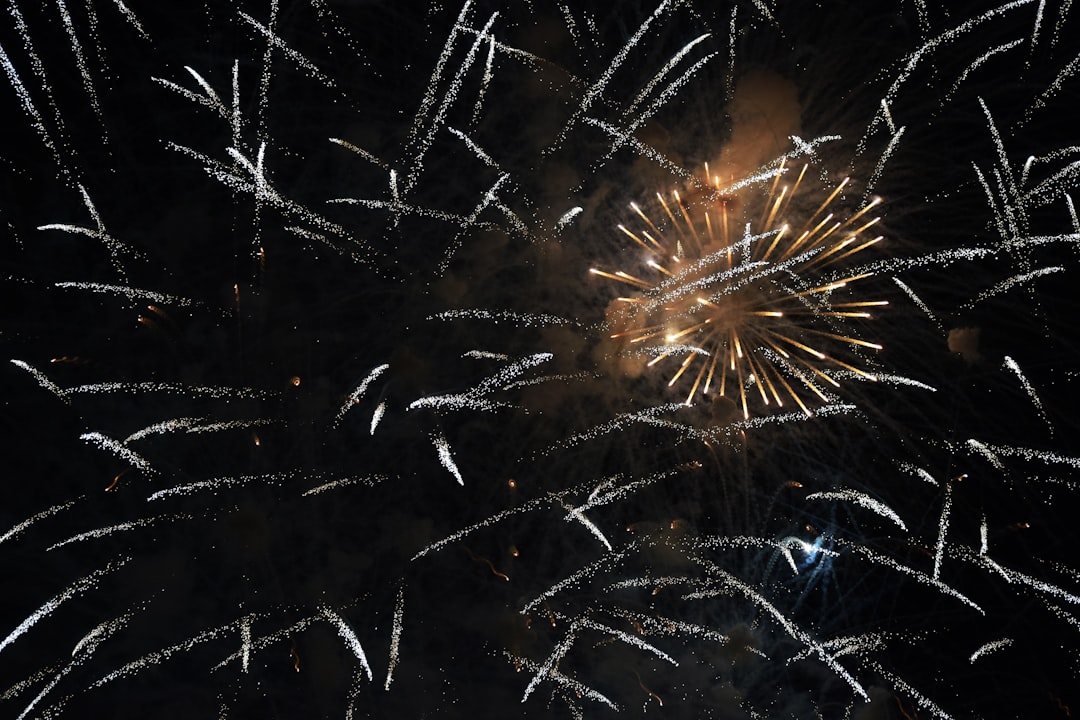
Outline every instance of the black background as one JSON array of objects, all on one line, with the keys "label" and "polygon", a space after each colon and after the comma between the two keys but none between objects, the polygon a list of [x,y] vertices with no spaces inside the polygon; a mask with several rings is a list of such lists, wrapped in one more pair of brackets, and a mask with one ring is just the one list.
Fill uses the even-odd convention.
[{"label": "black background", "polygon": [[[499,50],[478,112],[486,39],[427,147],[411,130],[460,9],[352,2],[197,3],[182,7],[131,6],[144,35],[111,4],[88,2],[67,7],[91,85],[87,89],[58,5],[14,3],[30,31],[24,37],[9,12],[0,39],[11,62],[2,102],[3,468],[2,533],[44,509],[73,502],[0,544],[1,637],[82,578],[126,557],[126,564],[81,590],[0,651],[0,716],[16,718],[70,661],[72,648],[99,624],[127,615],[127,623],[49,689],[30,714],[89,717],[345,717],[486,717],[610,715],[608,707],[543,681],[523,704],[525,688],[571,627],[580,628],[558,671],[610,697],[625,714],[700,717],[967,717],[1065,717],[1077,711],[1076,467],[1065,462],[982,455],[966,441],[1073,456],[1076,445],[1076,240],[1007,246],[975,168],[994,183],[993,203],[1005,207],[993,172],[1002,165],[980,97],[1001,133],[1012,176],[1035,154],[1027,188],[1063,170],[1063,183],[1026,201],[1016,238],[1076,234],[1063,195],[1075,192],[1076,19],[1060,1],[1009,8],[917,56],[920,46],[994,6],[975,3],[924,9],[917,3],[678,4],[659,14],[582,114],[579,107],[654,7],[479,3],[462,23],[478,31],[492,14]],[[580,432],[673,399],[657,376],[625,377],[599,360],[605,308],[617,292],[587,277],[590,265],[619,266],[627,204],[676,184],[671,174],[627,147],[606,158],[612,138],[584,117],[623,124],[623,110],[674,53],[703,32],[713,33],[678,67],[718,54],[636,134],[690,173],[716,158],[733,129],[727,105],[739,77],[766,70],[792,81],[800,94],[802,138],[840,134],[820,155],[828,171],[868,183],[891,136],[874,118],[895,79],[911,70],[890,100],[892,120],[905,131],[872,190],[884,197],[888,268],[866,286],[892,305],[864,329],[886,347],[871,363],[936,388],[857,383],[843,398],[855,411],[741,430],[721,403],[661,415],[678,426],[629,421],[576,442]],[[202,93],[189,65],[231,106],[233,62],[239,71],[240,153],[252,161],[261,144],[277,204],[215,179],[182,145],[245,177],[227,150],[235,141],[224,118],[155,79]],[[519,357],[551,351],[556,357],[521,377],[576,376],[492,391],[496,410],[408,408],[418,398],[465,392],[506,364],[463,355],[477,349]],[[157,421],[191,417],[265,423],[209,433],[167,432],[130,443],[149,470],[79,438],[94,431],[119,440]],[[819,642],[874,632],[879,644],[840,658],[871,703],[774,619],[773,608]],[[587,514],[612,542],[611,554],[566,513],[607,479],[635,489]],[[7,358],[32,364],[63,389],[97,382],[155,382],[186,390],[73,393],[67,403]],[[463,30],[452,44],[423,123],[431,122],[475,38]],[[389,169],[406,188],[422,147],[424,161],[404,201],[425,213],[327,202],[338,197],[390,201]],[[981,612],[905,571],[932,574],[942,508],[951,502],[941,582],[979,605]],[[851,487],[890,505],[906,529],[865,508],[806,496]],[[122,284],[194,301],[147,303],[55,283]],[[791,536],[834,550],[792,572],[773,542]],[[562,316],[566,324],[433,317],[468,308]],[[364,648],[375,679],[369,681],[321,607],[344,617]],[[122,250],[114,258],[102,240],[41,225],[96,226],[80,187]],[[992,249],[982,257],[904,267],[901,261],[959,247]],[[394,610],[404,597],[400,663],[384,691]],[[528,508],[419,558],[428,545],[512,508]],[[678,667],[583,622],[641,636],[679,661]],[[980,328],[978,356],[953,353],[947,337],[954,328]],[[340,423],[334,419],[350,392],[379,365],[390,364]],[[729,641],[666,633],[661,617],[710,628]],[[228,477],[243,481],[150,501],[157,490]],[[982,291],[1039,268],[1061,269],[975,303]],[[1032,582],[1011,582],[977,557],[985,518],[990,558]],[[147,525],[48,549],[84,531],[150,519]],[[241,13],[264,24],[322,75],[275,48]],[[256,642],[246,674],[235,657],[246,615]],[[432,438],[448,440],[465,484],[440,465]],[[1040,412],[1003,359],[1018,362],[1043,404]],[[521,613],[532,600],[595,562],[598,568]],[[990,49],[1015,41],[1017,46],[985,60],[959,85],[960,73]],[[447,128],[463,131],[499,165],[492,169]],[[368,479],[313,496],[303,492],[341,477]],[[897,288],[893,276],[913,289],[935,314],[931,318]],[[144,668],[96,687],[109,674],[150,655]],[[217,635],[156,660],[155,654],[222,627]],[[975,649],[1002,638],[1012,643],[971,662]],[[249,394],[206,395],[198,387],[252,388]],[[478,207],[503,172],[498,206]],[[342,138],[379,159],[374,163],[327,139]],[[368,418],[381,401],[388,411],[374,436]],[[584,210],[564,229],[556,221],[576,205]],[[14,72],[42,122],[25,110]],[[939,484],[915,478],[908,465],[924,468]],[[756,537],[740,547],[707,544]],[[648,577],[641,589],[612,585]]]}]

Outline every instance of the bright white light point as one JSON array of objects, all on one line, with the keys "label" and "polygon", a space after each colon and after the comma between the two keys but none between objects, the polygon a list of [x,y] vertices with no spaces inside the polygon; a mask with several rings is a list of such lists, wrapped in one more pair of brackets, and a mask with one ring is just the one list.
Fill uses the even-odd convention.
[{"label": "bright white light point", "polygon": [[[816,556],[819,548],[816,544],[811,544],[802,539],[798,539],[798,543],[803,552],[812,558]],[[818,541],[820,542],[820,537]]]}]

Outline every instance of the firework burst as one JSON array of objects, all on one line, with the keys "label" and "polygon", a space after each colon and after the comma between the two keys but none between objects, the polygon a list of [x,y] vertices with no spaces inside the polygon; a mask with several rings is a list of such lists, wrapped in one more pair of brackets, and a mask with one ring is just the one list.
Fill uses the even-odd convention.
[{"label": "firework burst", "polygon": [[[842,332],[837,322],[871,318],[870,308],[886,305],[888,301],[863,299],[851,292],[855,284],[873,273],[848,275],[836,270],[851,266],[854,256],[880,243],[882,236],[868,237],[881,217],[869,215],[881,202],[876,198],[847,217],[838,216],[837,199],[850,181],[846,178],[829,191],[817,207],[807,212],[804,185],[810,165],[804,164],[793,181],[785,178],[787,168],[782,161],[761,203],[746,203],[753,184],[744,180],[740,191],[723,187],[717,175],[692,194],[657,195],[663,229],[635,203],[630,204],[640,228],[618,227],[634,244],[634,251],[647,257],[644,263],[650,275],[645,278],[622,271],[590,270],[593,274],[624,283],[641,294],[617,299],[626,306],[624,328],[609,337],[625,340],[641,354],[653,356],[647,366],[655,366],[674,356],[683,356],[667,385],[674,386],[685,377],[689,390],[684,401],[689,405],[698,393],[734,397],[745,419],[749,418],[748,394],[759,396],[761,405],[781,408],[790,399],[808,416],[811,412],[801,394],[828,404],[832,388],[839,388],[836,369],[866,380],[876,379],[859,366],[866,362],[852,354],[854,348],[880,350],[882,346]],[[757,221],[742,220],[761,207]]]}]

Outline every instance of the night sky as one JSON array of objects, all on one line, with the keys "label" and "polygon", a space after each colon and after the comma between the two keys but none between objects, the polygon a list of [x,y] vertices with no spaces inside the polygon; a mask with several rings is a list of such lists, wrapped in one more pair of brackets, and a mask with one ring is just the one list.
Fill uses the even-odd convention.
[{"label": "night sky", "polygon": [[[0,520],[0,717],[322,717],[1067,718],[1080,712],[1080,566],[1075,559],[1080,459],[1075,400],[1080,363],[1076,292],[1080,150],[1073,111],[1080,97],[1079,15],[1069,0],[998,3],[830,2],[509,3],[389,3],[331,0],[171,3],[9,1],[1,26],[0,318],[3,486]],[[661,293],[716,269],[666,279],[619,226],[672,243],[660,262],[716,261],[701,218],[728,210],[734,235],[762,231],[782,155],[787,180],[806,162],[809,178],[780,214],[802,223],[845,176],[852,178],[830,208],[844,218],[880,196],[879,243],[832,265],[783,266],[760,250],[775,234],[738,246],[739,267],[706,283],[717,323],[744,322],[752,373],[772,380],[786,405],[762,404],[772,388],[742,376],[747,412],[734,382],[683,405],[692,378],[720,345],[682,350],[697,364],[669,388],[683,355],[647,367],[648,329],[703,317]],[[845,361],[781,359],[761,327],[776,327]],[[812,307],[781,322],[748,313],[754,302]],[[693,231],[655,198],[677,191],[696,219]],[[880,299],[871,319],[825,313]],[[636,286],[589,274],[592,268],[649,278]],[[851,287],[809,290],[852,276]]]}]

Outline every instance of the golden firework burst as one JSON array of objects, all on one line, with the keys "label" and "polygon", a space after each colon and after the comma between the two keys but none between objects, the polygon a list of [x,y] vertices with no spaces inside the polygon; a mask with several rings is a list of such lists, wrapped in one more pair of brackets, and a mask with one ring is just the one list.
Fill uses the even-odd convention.
[{"label": "golden firework burst", "polygon": [[633,287],[635,295],[617,298],[623,310],[612,338],[648,359],[648,367],[661,365],[670,358],[680,358],[668,384],[690,383],[684,402],[690,405],[698,394],[716,393],[735,399],[747,419],[755,394],[763,407],[782,407],[789,398],[809,416],[811,404],[826,405],[836,397],[827,388],[838,388],[843,377],[877,378],[865,369],[867,350],[881,350],[881,345],[860,338],[852,324],[871,316],[869,310],[888,301],[853,298],[851,287],[873,273],[851,271],[852,257],[878,244],[883,236],[869,237],[880,216],[871,216],[882,200],[875,198],[844,218],[843,196],[849,177],[830,188],[811,189],[810,164],[803,165],[793,183],[783,183],[790,170],[782,163],[774,175],[767,193],[751,184],[728,190],[705,168],[705,180],[688,193],[657,194],[656,219],[633,202],[634,224],[617,226],[643,257],[644,269],[637,274],[593,268],[589,272]]}]

